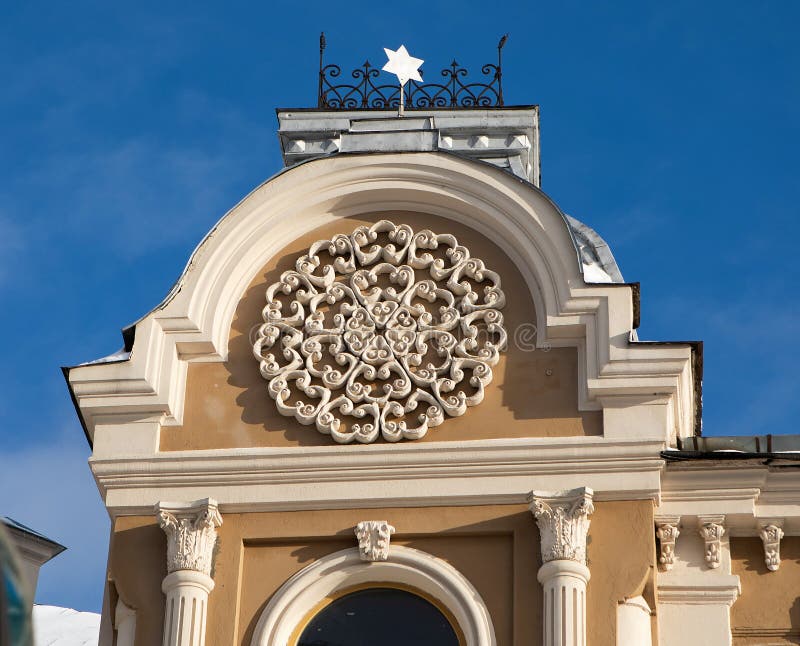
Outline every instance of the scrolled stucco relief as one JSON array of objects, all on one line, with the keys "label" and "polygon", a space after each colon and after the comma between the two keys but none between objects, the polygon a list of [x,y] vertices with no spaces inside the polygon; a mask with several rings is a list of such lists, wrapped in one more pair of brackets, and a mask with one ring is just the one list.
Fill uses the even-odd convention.
[{"label": "scrolled stucco relief", "polygon": [[680,517],[671,517],[669,518],[656,518],[656,534],[659,540],[660,546],[660,551],[658,560],[664,570],[669,571],[674,565],[675,546],[677,539],[680,534],[679,527]]},{"label": "scrolled stucco relief", "polygon": [[436,234],[427,229],[416,233],[408,226],[383,220],[371,226],[358,227],[353,233],[317,241],[296,262],[296,269],[284,272],[278,282],[268,286],[262,324],[259,328],[252,348],[278,411],[331,436],[338,443],[374,442],[380,436],[389,441],[419,439],[449,416],[459,416],[481,402],[508,337],[500,311],[506,302],[499,277],[449,234]]},{"label": "scrolled stucco relief", "polygon": [[370,562],[383,561],[388,560],[391,535],[395,533],[395,528],[385,520],[369,520],[359,522],[356,526],[354,531],[359,545],[359,553],[362,560]]},{"label": "scrolled stucco relief", "polygon": [[200,572],[206,575],[211,575],[214,548],[217,537],[216,528],[223,523],[215,501],[209,499],[190,505],[169,505],[162,503],[157,504],[157,516],[159,524],[167,536],[167,569],[169,573],[181,570],[190,570]]},{"label": "scrolled stucco relief", "polygon": [[762,523],[759,528],[759,535],[763,543],[765,556],[765,563],[767,568],[771,571],[778,571],[780,564],[780,542],[784,535],[780,520],[774,522]]},{"label": "scrolled stucco relief", "polygon": [[592,499],[594,491],[586,486],[577,489],[556,493],[534,492],[530,494],[530,509],[536,519],[541,534],[541,551],[543,563],[558,560],[571,560],[586,565],[586,542],[590,523],[589,516],[594,510]]},{"label": "scrolled stucco relief", "polygon": [[717,517],[698,517],[699,532],[704,541],[704,558],[709,568],[714,569],[720,567],[721,543],[725,530],[723,525],[724,521],[724,515]]}]

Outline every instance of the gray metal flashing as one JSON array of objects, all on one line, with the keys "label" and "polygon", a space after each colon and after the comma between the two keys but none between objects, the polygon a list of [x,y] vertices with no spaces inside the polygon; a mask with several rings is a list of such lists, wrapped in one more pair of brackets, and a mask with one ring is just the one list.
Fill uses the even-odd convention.
[{"label": "gray metal flashing", "polygon": [[50,559],[59,554],[67,549],[66,547],[35,530],[9,517],[2,517],[2,521],[6,528],[12,533],[17,533],[24,536],[27,539],[46,546],[51,552]]},{"label": "gray metal flashing", "polygon": [[682,439],[679,444],[679,449],[685,452],[706,454],[723,452],[732,455],[745,453],[758,455],[769,454],[796,454],[800,460],[800,435],[780,435],[764,434],[766,435],[742,436],[719,436],[691,437]]},{"label": "gray metal flashing", "polygon": [[744,465],[755,463],[767,466],[778,467],[800,468],[800,453],[786,452],[756,452],[724,451],[687,451],[678,450],[674,451],[662,451],[660,456],[669,463],[681,463],[701,461],[707,463],[712,462],[725,463],[728,468],[731,462],[740,462]]},{"label": "gray metal flashing", "polygon": [[[412,115],[418,112],[422,114],[428,114],[432,109],[452,111],[464,111],[480,109],[487,110],[522,111],[534,110],[538,111],[540,108],[539,104],[519,104],[517,105],[510,105],[496,106],[483,108],[471,106],[448,106],[440,108],[428,108],[406,107],[404,112],[408,115]],[[312,113],[350,112],[341,110],[334,110],[330,108],[322,107],[293,107],[281,108],[275,108],[276,115],[283,112]],[[382,110],[368,109],[363,112],[375,114],[381,112],[389,112],[396,115],[397,110]]]},{"label": "gray metal flashing", "polygon": [[439,150],[459,153],[471,158],[490,162],[538,185],[540,181],[538,108],[471,107],[458,110],[431,107],[409,111],[402,117],[394,110],[278,110],[279,136],[284,164],[290,166],[307,159],[336,152],[429,152]]}]

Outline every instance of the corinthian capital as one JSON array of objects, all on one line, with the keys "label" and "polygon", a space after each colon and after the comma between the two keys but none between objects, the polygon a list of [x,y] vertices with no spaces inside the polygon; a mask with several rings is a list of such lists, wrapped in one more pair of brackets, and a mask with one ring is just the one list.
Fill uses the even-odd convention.
[{"label": "corinthian capital", "polygon": [[169,573],[179,570],[191,570],[210,575],[212,564],[213,552],[217,537],[216,528],[223,523],[215,500],[209,498],[189,503],[165,503],[161,502],[156,505],[156,512],[160,526],[167,535],[167,568]]},{"label": "corinthian capital", "polygon": [[555,560],[572,560],[585,565],[586,557],[586,540],[590,522],[588,517],[594,510],[592,502],[593,491],[588,486],[575,489],[557,492],[532,491],[530,495],[530,509],[535,517],[540,531],[542,559],[544,563]]}]

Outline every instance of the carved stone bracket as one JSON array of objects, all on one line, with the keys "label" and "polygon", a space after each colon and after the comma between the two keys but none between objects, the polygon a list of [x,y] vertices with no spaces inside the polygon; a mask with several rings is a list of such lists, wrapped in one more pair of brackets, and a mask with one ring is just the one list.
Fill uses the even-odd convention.
[{"label": "carved stone bracket", "polygon": [[369,520],[359,522],[355,528],[355,532],[359,545],[361,560],[371,562],[388,560],[391,535],[397,530],[385,520]]},{"label": "carved stone bracket", "polygon": [[190,503],[157,503],[156,511],[160,526],[167,535],[167,568],[169,573],[181,570],[191,570],[210,575],[212,567],[213,552],[217,537],[216,528],[223,523],[215,500],[209,498]]},{"label": "carved stone bracket", "polygon": [[530,495],[530,509],[535,517],[540,531],[542,560],[546,563],[555,560],[571,560],[586,565],[586,541],[590,522],[588,516],[595,510],[592,503],[593,491],[588,486],[575,489],[557,492],[547,492],[533,491]]},{"label": "carved stone bracket", "polygon": [[673,566],[676,540],[680,534],[679,528],[680,516],[662,516],[656,518],[656,534],[659,540],[660,546],[659,562],[664,570],[669,571]]},{"label": "carved stone bracket", "polygon": [[709,568],[714,569],[720,567],[721,543],[725,530],[723,525],[725,516],[698,516],[699,528],[699,532],[704,541],[704,558]]},{"label": "carved stone bracket", "polygon": [[778,571],[780,563],[780,542],[784,535],[782,527],[783,523],[782,519],[761,520],[759,527],[759,534],[763,543],[765,555],[765,564],[770,571]]}]

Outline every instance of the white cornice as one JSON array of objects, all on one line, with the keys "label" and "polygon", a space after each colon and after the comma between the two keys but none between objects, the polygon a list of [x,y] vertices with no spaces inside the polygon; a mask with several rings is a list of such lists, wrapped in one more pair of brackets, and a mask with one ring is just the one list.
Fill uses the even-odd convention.
[{"label": "white cornice", "polygon": [[580,484],[594,488],[596,500],[658,499],[659,480],[663,462],[658,456],[662,443],[655,441],[638,442],[608,441],[594,436],[543,440],[535,439],[319,447],[242,449],[159,453],[151,457],[91,458],[90,464],[111,515],[140,514],[160,499],[188,500],[208,495],[218,500],[222,512],[306,509],[506,504],[523,504],[532,489],[566,490]]},{"label": "white cornice", "polygon": [[684,576],[679,583],[658,583],[658,604],[716,605],[723,604],[730,606],[735,602],[741,591],[741,587],[739,577],[735,575],[706,575],[702,574],[694,577],[694,581],[690,576]]},{"label": "white cornice", "polygon": [[710,515],[725,515],[726,531],[732,536],[758,536],[761,519],[784,518],[786,535],[800,535],[800,471],[794,469],[783,471],[767,465],[754,466],[752,462],[738,463],[727,462],[723,464],[699,461],[680,465],[668,464],[662,479],[661,503],[655,514],[680,516],[682,523],[696,524],[698,517]]}]

